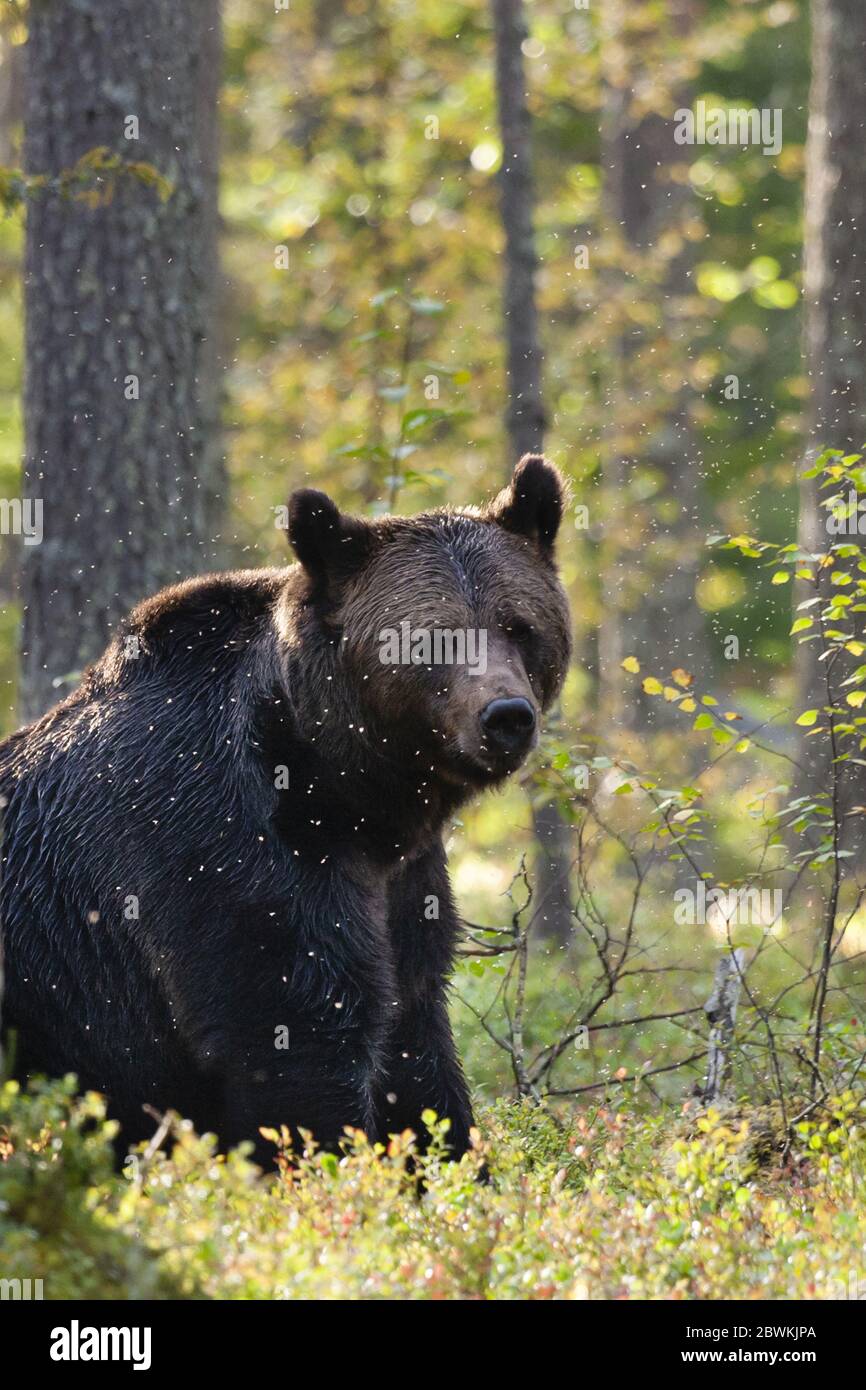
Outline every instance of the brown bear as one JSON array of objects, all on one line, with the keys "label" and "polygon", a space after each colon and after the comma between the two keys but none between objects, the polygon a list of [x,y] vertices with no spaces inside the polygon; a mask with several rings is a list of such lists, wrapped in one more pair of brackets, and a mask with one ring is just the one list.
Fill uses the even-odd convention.
[{"label": "brown bear", "polygon": [[526,456],[492,505],[368,521],[344,515],[323,493],[304,488],[290,499],[288,530],[299,564],[288,568],[220,574],[179,584],[140,604],[70,698],[0,745],[0,793],[5,800],[2,893],[6,977],[5,1024],[15,1030],[19,1073],[77,1073],[81,1086],[104,1091],[129,1143],[153,1128],[141,1106],[176,1109],[228,1144],[248,1138],[265,1159],[259,1127],[285,1124],[333,1147],[349,1125],[377,1139],[408,1127],[420,1132],[426,1107],[449,1119],[453,1153],[466,1149],[472,1111],[447,1016],[446,993],[458,929],[441,838],[459,804],[512,773],[537,740],[539,718],[560,689],[569,656],[569,612],[553,559],[564,494],[558,471],[540,456]]}]

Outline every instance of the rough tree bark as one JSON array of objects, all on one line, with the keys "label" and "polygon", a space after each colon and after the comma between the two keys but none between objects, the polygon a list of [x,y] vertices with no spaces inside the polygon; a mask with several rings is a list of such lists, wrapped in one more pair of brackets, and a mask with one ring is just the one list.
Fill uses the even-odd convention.
[{"label": "rough tree bark", "polygon": [[[808,428],[810,462],[825,447],[861,453],[866,442],[866,182],[863,177],[863,91],[866,68],[866,6],[859,0],[812,0],[813,69],[808,130],[805,211],[805,351],[811,388]],[[833,539],[826,529],[826,513],[818,504],[818,480],[802,480],[800,496],[800,546],[812,553],[826,551]],[[820,643],[806,643],[797,650],[801,709],[827,703]],[[866,780],[861,767],[841,764],[842,813],[866,800]],[[803,738],[799,758],[826,792],[830,771],[820,740]],[[833,683],[836,688],[851,673],[837,665]],[[862,851],[862,820],[858,819],[855,837]]]},{"label": "rough tree bark", "polygon": [[506,419],[511,450],[515,456],[542,448],[546,422],[542,394],[542,355],[538,335],[535,281],[537,265],[533,221],[534,198],[531,144],[531,121],[527,103],[522,44],[528,36],[522,0],[493,0],[496,55],[496,89],[503,156],[500,177],[502,223],[505,234],[504,311],[509,392]]},{"label": "rough tree bark", "polygon": [[24,496],[43,501],[44,541],[23,548],[23,712],[34,717],[66,692],[80,669],[101,651],[116,620],[137,600],[168,582],[211,566],[223,480],[215,430],[218,404],[214,310],[217,281],[216,218],[216,105],[220,63],[219,6],[216,0],[150,0],[91,0],[86,4],[41,0],[29,8],[25,68],[25,170],[55,180],[96,147],[152,167],[172,183],[168,199],[132,171],[95,185],[93,181],[63,193],[50,188],[31,197],[27,212],[25,275],[26,343]]},{"label": "rough tree bark", "polygon": [[[607,721],[621,728],[650,729],[671,714],[668,705],[646,697],[621,668],[622,659],[635,654],[650,674],[666,675],[677,665],[705,678],[711,666],[705,622],[694,597],[704,537],[701,521],[701,459],[688,413],[692,394],[686,378],[685,345],[694,323],[681,309],[690,292],[690,244],[684,233],[694,199],[687,181],[674,174],[689,156],[674,140],[672,120],[658,113],[635,114],[633,93],[646,66],[640,31],[629,32],[636,8],[624,0],[608,0],[604,12],[603,55],[604,87],[602,123],[603,208],[608,248],[618,247],[614,268],[618,323],[611,346],[603,472],[604,543],[602,550],[603,618],[599,635],[600,703]],[[686,39],[695,25],[695,0],[672,0],[664,18],[672,38]],[[630,293],[634,301],[655,300],[655,322],[647,330],[643,313],[631,313]],[[652,375],[636,360],[649,335],[655,339]],[[667,259],[650,272],[659,278],[640,283],[642,261],[657,260],[663,245]],[[663,384],[663,372],[670,369],[683,375],[679,388]],[[682,90],[674,95],[674,106],[689,106],[691,96]],[[639,490],[633,484],[638,470],[645,476]]]},{"label": "rough tree bark", "polygon": [[[20,167],[21,159],[19,143],[22,105],[22,46],[12,44],[0,26],[0,166],[15,168]],[[14,535],[0,536],[0,606],[4,607],[17,599],[17,582],[20,565],[21,539]],[[0,284],[20,275],[18,249],[6,246],[0,254]],[[6,348],[11,360],[13,351],[12,343],[6,343]],[[8,388],[18,390],[9,383]]]},{"label": "rough tree bark", "polygon": [[[509,444],[508,475],[516,459],[526,452],[543,450],[545,421],[542,382],[542,353],[539,339],[535,287],[537,262],[533,221],[534,199],[531,146],[531,122],[527,101],[522,45],[527,36],[522,0],[492,0],[495,36],[497,105],[503,153],[500,181],[502,222],[505,235],[504,291],[503,301],[508,389],[506,420]],[[569,831],[554,802],[550,802],[533,812],[535,834],[538,846],[537,895],[540,932],[564,943],[571,935]]]},{"label": "rough tree bark", "polygon": [[715,1104],[723,1098],[731,1068],[731,1051],[734,1038],[737,1010],[745,964],[745,950],[737,948],[720,955],[715,971],[713,990],[704,1007],[710,1026],[707,1072],[701,1095],[706,1104]]}]

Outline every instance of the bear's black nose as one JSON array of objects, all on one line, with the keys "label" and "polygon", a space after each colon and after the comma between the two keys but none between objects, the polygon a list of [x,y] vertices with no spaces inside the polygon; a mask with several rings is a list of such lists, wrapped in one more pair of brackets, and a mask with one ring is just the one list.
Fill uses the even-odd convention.
[{"label": "bear's black nose", "polygon": [[480,717],[486,741],[491,748],[503,752],[515,752],[524,748],[530,740],[535,728],[535,712],[527,699],[516,698],[499,698],[488,703],[482,711]]}]

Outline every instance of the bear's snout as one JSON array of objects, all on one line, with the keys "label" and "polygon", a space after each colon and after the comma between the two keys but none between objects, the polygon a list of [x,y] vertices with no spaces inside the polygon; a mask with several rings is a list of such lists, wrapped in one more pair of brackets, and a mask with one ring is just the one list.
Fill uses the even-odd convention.
[{"label": "bear's snout", "polygon": [[491,753],[512,756],[522,756],[529,748],[533,740],[536,727],[536,714],[530,702],[522,696],[492,699],[481,711],[480,720],[483,732],[483,743]]}]

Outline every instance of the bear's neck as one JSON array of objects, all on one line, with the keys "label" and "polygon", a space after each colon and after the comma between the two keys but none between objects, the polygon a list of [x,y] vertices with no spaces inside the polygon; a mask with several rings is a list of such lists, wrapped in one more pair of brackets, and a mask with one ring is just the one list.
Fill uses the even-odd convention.
[{"label": "bear's neck", "polygon": [[364,715],[350,681],[344,677],[335,645],[316,648],[312,657],[303,645],[276,650],[269,666],[275,678],[259,700],[257,738],[267,771],[285,767],[289,786],[278,795],[274,822],[282,840],[294,851],[361,852],[384,866],[414,855],[438,840],[453,814],[469,797],[469,790],[438,778],[434,770],[421,768],[414,747],[403,747],[399,734],[384,739]]}]

